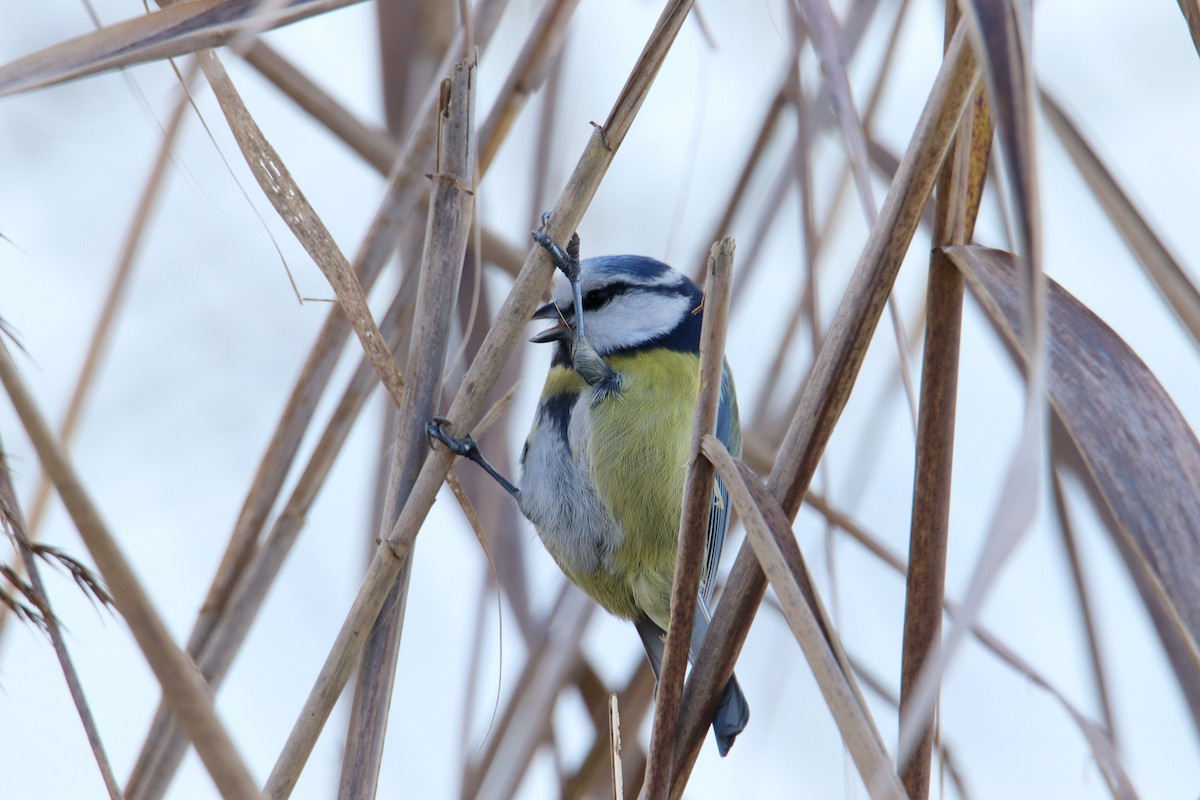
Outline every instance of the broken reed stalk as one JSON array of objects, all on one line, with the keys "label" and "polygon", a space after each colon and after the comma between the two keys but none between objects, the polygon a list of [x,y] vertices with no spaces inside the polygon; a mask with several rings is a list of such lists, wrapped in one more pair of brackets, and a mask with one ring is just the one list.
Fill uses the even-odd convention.
[{"label": "broken reed stalk", "polygon": [[[816,361],[767,484],[789,518],[795,516],[861,366],[868,345],[963,112],[978,80],[978,71],[961,23],[953,38],[903,160]],[[767,584],[749,544],[743,544],[685,692],[683,719],[676,748],[672,798],[680,797],[720,693],[729,676]]]},{"label": "broken reed stalk", "polygon": [[[362,644],[360,632],[367,621],[376,618],[387,594],[408,557],[415,538],[454,460],[449,450],[437,449],[430,454],[395,525],[376,551],[353,606],[266,786],[266,793],[272,797],[287,797],[360,653]],[[687,0],[674,0],[667,5],[604,126],[596,127],[554,210],[548,233],[555,241],[565,241],[576,228],[625,136],[692,4]],[[471,429],[481,410],[487,394],[503,367],[551,277],[552,265],[543,248],[533,247],[476,358],[468,370],[447,415],[452,422],[451,436],[460,436]]]},{"label": "broken reed stalk", "polygon": [[126,621],[162,689],[164,699],[195,746],[205,766],[225,798],[258,798],[258,788],[230,737],[217,716],[212,697],[206,684],[187,655],[178,648],[133,571],[82,485],[69,458],[41,413],[20,376],[6,346],[0,343],[0,378],[45,469],[111,592],[116,607]]},{"label": "broken reed stalk", "polygon": [[[977,90],[971,117],[960,127],[952,150],[938,178],[926,304],[926,320],[917,439],[901,665],[900,718],[922,729],[912,755],[900,765],[905,787],[912,800],[924,800],[929,796],[936,706],[920,718],[910,720],[906,714],[917,677],[938,647],[941,637],[948,536],[964,284],[962,275],[940,248],[944,245],[966,244],[971,238],[986,176],[992,134],[983,91]],[[958,5],[952,0],[946,3],[946,45],[959,19]]]},{"label": "broken reed stalk", "polygon": [[711,245],[703,302],[704,312],[700,337],[699,381],[684,492],[670,604],[670,620],[656,695],[654,719],[644,792],[649,799],[664,797],[669,789],[671,760],[697,603],[708,528],[713,503],[715,474],[712,464],[701,456],[701,440],[715,430],[721,389],[735,247],[734,239],[726,237]]},{"label": "broken reed stalk", "polygon": [[41,616],[64,676],[70,694],[107,791],[111,800],[120,800],[121,792],[76,669],[68,651],[59,621],[50,604],[49,595],[44,584],[30,537],[11,479],[11,472],[3,446],[0,442],[0,501],[2,522],[19,552],[33,592],[33,600]]},{"label": "broken reed stalk", "polygon": [[[406,369],[408,386],[401,399],[380,534],[390,529],[412,487],[429,450],[425,426],[435,412],[448,351],[455,297],[459,287],[474,208],[475,137],[474,122],[476,67],[471,61],[460,61],[444,84],[437,122],[439,148],[425,235],[425,251],[421,267]],[[339,796],[343,798],[371,798],[375,796],[393,685],[408,584],[403,578],[394,587],[391,600],[372,630],[360,666],[343,760]]]}]

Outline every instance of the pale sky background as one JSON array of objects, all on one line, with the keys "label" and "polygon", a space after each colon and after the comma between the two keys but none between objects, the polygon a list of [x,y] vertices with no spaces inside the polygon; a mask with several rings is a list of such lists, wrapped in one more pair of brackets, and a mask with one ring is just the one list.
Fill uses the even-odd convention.
[{"label": "pale sky background", "polygon": [[[304,295],[329,297],[325,281],[260,195],[209,94],[199,104],[235,179],[194,117],[187,121],[106,363],[72,452],[83,480],[177,639],[185,640],[263,449],[327,305],[296,302],[267,230],[278,242]],[[61,417],[124,235],[178,89],[169,67],[158,63],[129,71],[154,114],[118,73],[0,101],[0,312],[29,352],[17,361],[46,414]],[[701,4],[716,50],[688,23],[580,229],[586,254],[636,251],[691,269],[743,159],[788,55],[784,0]],[[1034,14],[1036,69],[1177,255],[1191,267],[1200,248],[1200,166],[1193,133],[1200,129],[1200,62],[1175,1],[1043,0]],[[364,562],[381,398],[376,397],[349,441],[219,698],[219,710],[257,779],[265,779],[347,611]],[[502,664],[493,621],[468,743],[462,739],[464,681],[483,558],[447,494],[437,504],[417,548],[380,796],[454,797],[461,765],[486,732],[498,681],[507,694],[525,655],[510,614],[505,614]],[[689,797],[866,797],[793,638],[778,614],[761,611],[737,668],[753,710],[750,725],[727,760],[706,742]],[[975,798],[1100,798],[1108,795],[1080,734],[1054,700],[979,648],[966,647],[943,690],[943,733]],[[1155,635],[1119,557],[1075,485],[1072,506],[1102,625],[1124,763],[1142,798],[1200,797],[1200,743]],[[1200,418],[1196,352],[1106,221],[1047,128],[1039,150],[1048,272],[1115,328],[1152,369],[1194,427]],[[0,644],[0,797],[98,798],[104,791],[48,641],[30,630],[11,627]],[[1017,374],[976,307],[969,303],[964,336],[948,592],[963,596],[1023,413]],[[888,334],[878,337],[828,454],[820,488],[897,551],[907,544],[913,437],[901,392],[887,381],[896,352]],[[1084,710],[1098,715],[1060,540],[1044,515],[1000,578],[983,620]],[[354,253],[380,196],[383,180],[235,57],[225,62],[256,118],[345,252]],[[124,782],[159,698],[158,687],[122,621],[92,608],[65,579],[45,572],[117,775]],[[557,193],[591,131],[588,121],[604,119],[661,8],[642,0],[583,0],[574,20],[550,173]],[[903,582],[842,537],[835,538],[836,589],[828,577],[823,523],[806,509],[797,520],[798,536],[852,655],[894,685],[899,675]],[[374,8],[365,3],[267,35],[269,39],[368,121],[382,120]],[[763,250],[763,265],[734,314],[728,352],[743,398],[755,398],[802,274],[793,192]],[[906,143],[939,63],[942,2],[914,0],[874,131],[894,149]],[[489,224],[522,248],[535,221],[527,191],[538,105],[529,106],[481,190],[480,208]],[[9,4],[0,15],[0,63],[91,29],[81,3]],[[479,73],[482,121],[540,3],[514,0]],[[603,676],[615,688],[642,653],[631,627],[598,615],[585,638]],[[822,262],[822,314],[828,321],[860,251],[866,229],[854,205]],[[333,796],[344,728],[340,706],[293,796]],[[32,496],[38,464],[8,403],[0,400],[0,431],[24,501]],[[543,610],[556,596],[561,577],[528,528],[532,600]],[[577,701],[567,698],[555,714],[565,761],[574,765],[588,746]],[[530,347],[512,434],[523,438],[548,354]],[[919,234],[897,287],[910,319],[920,306],[927,237]],[[851,74],[862,99],[895,4],[887,1]],[[747,254],[773,170],[766,170],[730,232]],[[203,766],[190,754],[169,796],[178,800],[216,796]],[[52,508],[44,539],[82,557],[87,553],[61,507]],[[557,767],[543,753],[522,789],[521,798],[553,797]],[[1003,247],[1003,228],[991,199],[976,238]],[[840,170],[841,142],[826,134],[818,178]],[[106,23],[141,13],[139,2],[97,2]],[[886,742],[894,747],[895,713],[870,697]],[[810,356],[806,344],[788,360],[792,387]],[[343,359],[329,394],[339,396],[356,357]],[[769,156],[782,165],[788,144],[782,136]],[[886,417],[868,426],[883,391]]]}]

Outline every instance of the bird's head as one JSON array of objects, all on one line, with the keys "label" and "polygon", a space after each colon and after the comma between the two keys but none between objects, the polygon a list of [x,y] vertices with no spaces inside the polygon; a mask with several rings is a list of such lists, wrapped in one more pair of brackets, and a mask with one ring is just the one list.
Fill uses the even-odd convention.
[{"label": "bird's head", "polygon": [[[623,255],[584,259],[580,265],[580,278],[587,339],[599,354],[604,355],[668,342],[675,335],[695,328],[695,336],[688,336],[694,349],[698,344],[699,316],[691,313],[701,305],[702,293],[689,278],[661,262],[647,257]],[[557,324],[530,338],[534,342],[571,341],[575,335],[575,312],[570,285],[563,275],[557,274],[552,293],[552,301],[538,309],[532,317],[536,320],[554,320]]]}]

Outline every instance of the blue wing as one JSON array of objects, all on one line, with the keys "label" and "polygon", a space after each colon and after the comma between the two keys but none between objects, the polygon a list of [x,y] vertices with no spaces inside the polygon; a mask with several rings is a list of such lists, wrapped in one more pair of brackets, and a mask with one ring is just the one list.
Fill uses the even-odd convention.
[{"label": "blue wing", "polygon": [[[707,536],[706,559],[700,585],[701,601],[707,606],[715,588],[716,576],[724,541],[727,533],[730,515],[728,491],[723,481],[717,476],[714,487],[712,508]],[[735,457],[741,457],[741,436],[736,396],[729,366],[725,363],[722,375],[715,435]]]}]

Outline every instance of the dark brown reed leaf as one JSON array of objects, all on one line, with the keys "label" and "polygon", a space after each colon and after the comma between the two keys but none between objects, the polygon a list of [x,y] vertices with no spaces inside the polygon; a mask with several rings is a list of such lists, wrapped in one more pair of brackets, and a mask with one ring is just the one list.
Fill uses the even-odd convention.
[{"label": "dark brown reed leaf", "polygon": [[1200,345],[1200,293],[1187,272],[1169,250],[1127,195],[1062,107],[1043,89],[1039,94],[1042,109],[1056,134],[1095,196],[1164,299],[1195,341]]},{"label": "dark brown reed leaf", "polygon": [[10,95],[144,62],[166,59],[227,44],[250,26],[259,31],[274,28],[353,4],[360,0],[288,0],[265,14],[260,13],[263,0],[193,0],[106,27],[54,45],[0,67],[0,96]]},{"label": "dark brown reed leaf", "polygon": [[[1048,390],[1051,405],[1078,449],[1113,519],[1111,533],[1156,625],[1198,728],[1200,724],[1200,574],[1194,566],[1200,562],[1200,444],[1187,422],[1151,372],[1115,332],[1058,285],[1050,283]],[[1012,254],[974,246],[950,248],[947,253],[964,272],[969,285],[1005,338],[1024,357],[1020,292],[1021,268]]]}]

